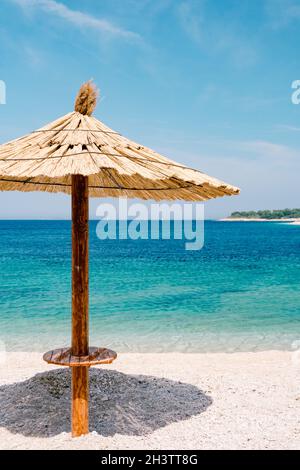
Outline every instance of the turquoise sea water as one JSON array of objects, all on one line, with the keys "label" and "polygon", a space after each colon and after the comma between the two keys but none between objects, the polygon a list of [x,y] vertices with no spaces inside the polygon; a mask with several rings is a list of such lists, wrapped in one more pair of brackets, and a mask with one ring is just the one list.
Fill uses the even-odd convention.
[{"label": "turquoise sea water", "polygon": [[[205,247],[200,251],[184,251],[183,242],[171,240],[135,241],[100,241],[96,236],[96,222],[90,222],[90,327],[91,345],[108,346],[120,351],[241,351],[272,349],[292,349],[300,338],[300,226],[274,223],[231,223],[210,221],[205,223]],[[70,221],[0,221],[0,341],[7,350],[43,351],[55,347],[68,346],[70,342],[71,292],[71,250]]]}]

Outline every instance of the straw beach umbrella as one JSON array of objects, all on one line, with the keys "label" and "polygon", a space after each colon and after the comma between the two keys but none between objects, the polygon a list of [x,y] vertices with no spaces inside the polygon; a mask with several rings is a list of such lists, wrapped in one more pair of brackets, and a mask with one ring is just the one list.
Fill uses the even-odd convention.
[{"label": "straw beach umbrella", "polygon": [[75,110],[51,123],[25,136],[0,146],[0,191],[45,191],[54,193],[63,192],[72,196],[72,343],[70,348],[53,350],[43,356],[48,363],[70,366],[72,370],[72,435],[77,436],[88,432],[88,368],[93,365],[112,362],[116,357],[116,353],[106,348],[89,347],[88,320],[88,207],[89,197],[122,197],[162,200],[172,200],[203,201],[222,196],[239,194],[239,189],[207,175],[170,160],[150,149],[134,142],[114,131],[92,116],[97,100],[97,91],[92,82],[86,82],[80,89],[75,102]]}]

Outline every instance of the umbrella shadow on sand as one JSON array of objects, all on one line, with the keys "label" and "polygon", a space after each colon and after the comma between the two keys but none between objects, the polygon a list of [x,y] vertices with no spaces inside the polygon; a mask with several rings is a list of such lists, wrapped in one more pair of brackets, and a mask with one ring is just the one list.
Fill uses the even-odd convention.
[{"label": "umbrella shadow on sand", "polygon": [[[112,436],[117,433],[125,435],[145,435],[174,422],[180,421],[203,412],[212,404],[212,399],[195,386],[190,384],[174,381],[164,378],[142,375],[129,375],[113,370],[107,370],[91,369],[90,374],[90,432],[95,431],[104,436]],[[38,374],[26,381],[0,386],[0,425],[13,433],[22,434],[26,436],[45,437],[54,436],[62,432],[70,432],[70,394],[71,374],[69,369],[61,369]]]}]

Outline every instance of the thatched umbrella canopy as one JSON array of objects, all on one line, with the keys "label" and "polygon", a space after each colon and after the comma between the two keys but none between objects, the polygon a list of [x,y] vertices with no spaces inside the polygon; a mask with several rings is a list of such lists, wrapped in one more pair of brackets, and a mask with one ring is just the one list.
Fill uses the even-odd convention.
[{"label": "thatched umbrella canopy", "polygon": [[154,151],[122,136],[91,116],[97,101],[97,90],[91,82],[87,82],[80,89],[76,99],[74,111],[39,129],[25,136],[0,146],[0,191],[35,191],[60,192],[72,194],[72,245],[72,348],[54,350],[45,354],[44,358],[48,363],[72,366],[72,432],[74,437],[88,432],[88,367],[92,365],[111,362],[116,358],[116,353],[104,348],[90,348],[88,341],[88,197],[122,197],[162,200],[172,200],[203,201],[222,196],[239,194],[239,189],[201,172],[187,167],[160,155]]},{"label": "thatched umbrella canopy", "polygon": [[[96,89],[89,83],[81,88],[77,98],[74,111],[39,129],[25,136],[0,146],[0,190],[41,191],[71,193],[71,175],[77,174],[89,177],[89,195],[93,197],[114,197],[125,196],[132,198],[163,200],[183,199],[189,201],[202,201],[222,196],[238,194],[239,189],[196,170],[191,169],[167,158],[144,146],[130,140],[109,128],[91,115],[96,102]],[[89,99],[89,107],[83,102],[86,95]]]}]

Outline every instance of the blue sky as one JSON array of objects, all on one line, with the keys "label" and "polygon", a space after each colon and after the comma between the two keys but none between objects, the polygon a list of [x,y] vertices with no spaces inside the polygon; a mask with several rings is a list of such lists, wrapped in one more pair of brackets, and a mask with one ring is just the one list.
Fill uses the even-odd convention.
[{"label": "blue sky", "polygon": [[[300,107],[291,103],[292,82],[300,78],[299,55],[297,47],[300,42],[300,0],[84,0],[0,0],[0,79],[6,82],[8,103],[0,106],[0,143],[24,134],[72,110],[75,96],[80,84],[93,77],[102,92],[95,116],[123,134],[168,156],[240,187],[242,191],[239,197],[219,199],[206,203],[206,217],[219,217],[236,210],[299,207],[300,143]],[[0,193],[0,218],[28,217],[32,218],[69,217],[69,199],[63,195]],[[93,201],[91,214],[93,218],[98,201]]]}]

